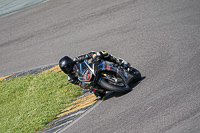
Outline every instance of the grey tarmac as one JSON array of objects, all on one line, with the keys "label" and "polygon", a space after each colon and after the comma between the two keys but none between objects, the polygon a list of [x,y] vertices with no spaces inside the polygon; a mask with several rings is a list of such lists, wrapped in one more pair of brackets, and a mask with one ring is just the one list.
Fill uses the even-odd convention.
[{"label": "grey tarmac", "polygon": [[200,129],[200,35],[200,0],[178,0],[174,1],[168,0],[72,0],[50,0],[50,1],[24,9],[12,14],[0,17],[0,76],[23,70],[56,63],[64,56],[68,55],[72,57],[93,51],[97,51],[104,50],[118,57],[123,58],[128,61],[146,77],[141,83],[134,87],[132,91],[126,94],[122,95],[113,94],[94,109],[70,127],[62,130],[64,132],[73,133],[123,133],[199,133]]}]

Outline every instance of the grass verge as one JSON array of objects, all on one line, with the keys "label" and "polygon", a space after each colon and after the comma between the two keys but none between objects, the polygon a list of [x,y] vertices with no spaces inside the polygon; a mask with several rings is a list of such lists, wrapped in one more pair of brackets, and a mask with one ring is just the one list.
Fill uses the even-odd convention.
[{"label": "grass verge", "polygon": [[0,125],[1,129],[0,132],[5,133],[33,133],[43,128],[49,122],[55,119],[60,112],[60,111],[69,106],[69,105],[77,96],[81,94],[81,88],[72,84],[68,82],[66,74],[62,73],[57,73],[49,72],[39,75],[30,75],[19,78],[15,78],[8,80],[4,80],[0,81]]}]

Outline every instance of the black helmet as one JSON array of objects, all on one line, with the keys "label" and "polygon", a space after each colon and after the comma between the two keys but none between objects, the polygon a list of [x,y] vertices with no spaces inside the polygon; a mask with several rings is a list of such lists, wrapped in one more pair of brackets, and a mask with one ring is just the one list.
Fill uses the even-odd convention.
[{"label": "black helmet", "polygon": [[69,74],[73,71],[74,62],[73,61],[70,57],[66,56],[62,58],[61,58],[59,62],[59,65],[61,69],[64,73]]}]

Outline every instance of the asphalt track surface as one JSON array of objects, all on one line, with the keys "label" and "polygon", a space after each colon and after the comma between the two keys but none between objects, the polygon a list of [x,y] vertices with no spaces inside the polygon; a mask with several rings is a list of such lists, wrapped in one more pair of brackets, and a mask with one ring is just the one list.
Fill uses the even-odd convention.
[{"label": "asphalt track surface", "polygon": [[118,57],[124,58],[141,71],[142,75],[147,77],[141,83],[134,87],[132,91],[124,95],[113,94],[81,119],[63,132],[75,132],[88,133],[92,132],[103,133],[119,133],[123,132],[138,133],[200,133],[200,23],[200,0],[178,0],[174,1],[168,0],[87,0],[52,0],[45,3],[33,6],[0,18],[0,76],[41,66],[57,63],[62,56],[67,55],[72,57],[92,51],[104,50]]}]

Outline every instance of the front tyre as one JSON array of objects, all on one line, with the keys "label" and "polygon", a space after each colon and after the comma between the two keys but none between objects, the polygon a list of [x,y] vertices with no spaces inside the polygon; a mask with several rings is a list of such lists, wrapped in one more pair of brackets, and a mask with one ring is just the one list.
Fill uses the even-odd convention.
[{"label": "front tyre", "polygon": [[141,74],[137,69],[130,67],[129,70],[129,75],[130,73],[133,77],[133,81],[131,82],[135,83],[139,82],[141,79]]}]

